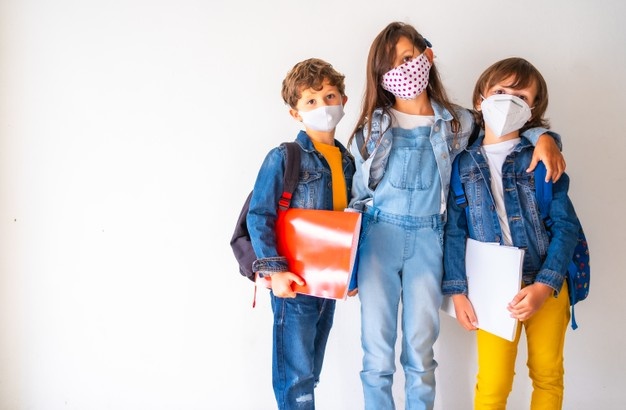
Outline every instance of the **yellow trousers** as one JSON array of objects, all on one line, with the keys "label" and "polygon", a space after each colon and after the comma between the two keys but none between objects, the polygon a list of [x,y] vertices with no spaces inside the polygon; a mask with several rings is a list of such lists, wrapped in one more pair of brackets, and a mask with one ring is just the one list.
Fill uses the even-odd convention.
[{"label": "yellow trousers", "polygon": [[564,386],[563,381],[564,370],[563,361],[563,352],[565,336],[570,317],[568,292],[567,285],[564,284],[557,298],[549,297],[544,304],[530,319],[519,324],[514,342],[512,342],[481,330],[477,330],[478,362],[478,372],[475,390],[474,409],[479,410],[505,410],[508,396],[512,389],[518,344],[523,326],[526,335],[528,356],[527,363],[533,388],[530,410],[557,410],[562,408]]}]

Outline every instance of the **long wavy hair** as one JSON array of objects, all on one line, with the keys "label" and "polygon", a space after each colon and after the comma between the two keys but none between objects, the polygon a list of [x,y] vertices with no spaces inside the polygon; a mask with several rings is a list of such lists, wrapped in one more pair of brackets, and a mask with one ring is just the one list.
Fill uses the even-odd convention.
[{"label": "long wavy hair", "polygon": [[[391,69],[396,57],[395,47],[400,37],[405,37],[411,41],[420,52],[424,52],[429,45],[426,39],[411,25],[400,22],[392,22],[379,33],[371,45],[367,61],[366,86],[361,108],[361,112],[354,130],[348,142],[350,145],[357,131],[366,126],[368,130],[368,140],[371,136],[372,118],[373,113],[376,108],[382,108],[387,114],[395,102],[395,96],[382,88],[382,76]],[[426,91],[430,99],[447,109],[453,115],[452,128],[456,133],[460,128],[460,123],[457,115],[447,95],[434,62],[430,70],[428,85]],[[365,151],[366,140],[361,151]]]}]

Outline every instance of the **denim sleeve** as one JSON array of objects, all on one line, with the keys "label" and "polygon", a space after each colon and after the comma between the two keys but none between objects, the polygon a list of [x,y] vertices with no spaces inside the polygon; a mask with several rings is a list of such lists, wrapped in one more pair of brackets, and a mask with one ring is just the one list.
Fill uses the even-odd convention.
[{"label": "denim sleeve", "polygon": [[521,134],[526,138],[535,146],[536,146],[540,136],[546,134],[552,137],[560,150],[562,150],[562,144],[560,135],[557,133],[547,129],[539,127],[528,129]]},{"label": "denim sleeve", "polygon": [[558,295],[562,285],[577,242],[578,236],[579,222],[572,203],[568,196],[569,178],[567,174],[563,174],[559,180],[552,186],[553,196],[549,214],[553,224],[550,230],[552,236],[549,244],[546,258],[535,280],[537,282],[543,283],[551,287],[555,290],[555,295]]},{"label": "denim sleeve", "polygon": [[278,201],[283,191],[283,180],[285,165],[285,159],[284,148],[278,147],[270,151],[266,157],[257,176],[250,203],[247,219],[247,224],[252,246],[258,259],[253,264],[253,272],[281,272],[287,270],[287,260],[278,254],[275,227],[277,216],[277,209]]},{"label": "denim sleeve", "polygon": [[351,193],[352,197],[349,201],[349,207],[362,211],[365,203],[371,196],[371,192],[368,186],[369,174],[369,166],[366,165],[355,139],[349,147],[350,151],[354,158],[356,169],[352,181],[352,186]]},{"label": "denim sleeve", "polygon": [[456,204],[452,190],[451,189],[448,196],[447,209],[447,221],[444,228],[444,271],[442,283],[442,293],[446,295],[461,294],[468,295],[467,278],[465,268],[465,251],[466,239],[468,235],[468,228],[465,210],[460,207]]}]

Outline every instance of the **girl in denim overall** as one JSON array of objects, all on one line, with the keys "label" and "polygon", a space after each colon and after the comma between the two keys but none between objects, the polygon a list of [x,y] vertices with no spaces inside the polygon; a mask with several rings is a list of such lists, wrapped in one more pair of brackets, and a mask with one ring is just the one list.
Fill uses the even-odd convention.
[{"label": "girl in denim overall", "polygon": [[[525,172],[533,151],[532,145],[520,135],[520,129],[536,126],[548,127],[543,117],[548,105],[548,93],[545,81],[534,65],[521,58],[509,58],[495,63],[480,76],[474,91],[473,100],[477,115],[484,128],[479,137],[459,158],[459,175],[465,188],[470,218],[452,197],[448,202],[449,221],[445,229],[445,248],[443,292],[452,296],[458,322],[467,330],[477,330],[478,371],[474,402],[474,409],[505,409],[508,396],[512,388],[519,339],[523,328],[526,334],[528,357],[527,363],[533,387],[530,409],[562,409],[564,384],[563,348],[568,323],[570,319],[568,289],[564,283],[565,273],[577,242],[579,223],[568,193],[569,179],[565,173],[553,186],[550,213],[552,238],[548,237],[536,200],[534,175]],[[508,303],[511,316],[519,320],[515,338],[512,342],[478,328],[480,323],[468,298],[467,277],[465,271],[465,243],[467,236],[482,242],[493,242],[525,249],[523,267],[523,289]]]},{"label": "girl in denim overall", "polygon": [[[388,25],[374,40],[368,56],[366,90],[357,126],[348,143],[356,163],[350,207],[363,213],[357,276],[358,292],[361,304],[361,324],[363,356],[362,382],[366,410],[395,410],[392,389],[399,308],[402,303],[402,337],[400,361],[405,373],[405,400],[407,409],[433,409],[435,396],[435,362],[433,348],[439,332],[439,310],[442,300],[441,282],[443,273],[443,229],[452,158],[466,147],[474,122],[471,112],[449,102],[435,66],[430,43],[410,25],[395,22]],[[553,138],[544,137],[546,149],[537,149],[539,157],[544,157],[547,168],[557,172],[565,165]],[[544,129],[533,129],[528,138],[536,143]]]}]

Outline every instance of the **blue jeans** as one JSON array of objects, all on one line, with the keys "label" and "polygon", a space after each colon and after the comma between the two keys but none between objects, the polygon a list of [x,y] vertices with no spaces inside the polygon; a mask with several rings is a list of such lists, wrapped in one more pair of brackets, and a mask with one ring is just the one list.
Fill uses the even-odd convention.
[{"label": "blue jeans", "polygon": [[439,309],[441,304],[442,254],[442,236],[443,224],[441,215],[426,217],[398,216],[382,212],[374,208],[368,208],[363,215],[361,243],[359,249],[358,286],[361,305],[363,368],[361,375],[364,392],[365,410],[388,410],[395,409],[392,393],[393,376],[395,371],[395,346],[398,332],[397,328],[399,305],[402,302],[402,348],[400,359],[405,375],[406,409],[433,409],[435,393],[435,362],[433,347],[439,332]]},{"label": "blue jeans", "polygon": [[311,410],[315,408],[314,399],[314,388],[319,381],[327,341],[333,322],[335,307],[335,300],[320,298],[298,294],[295,299],[287,298],[279,298],[271,294],[271,302],[274,315],[272,371],[274,391],[279,410],[304,409]]}]

